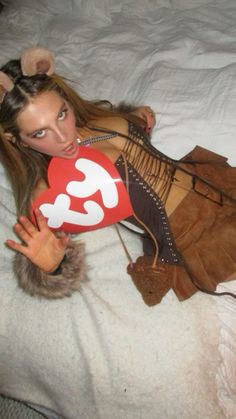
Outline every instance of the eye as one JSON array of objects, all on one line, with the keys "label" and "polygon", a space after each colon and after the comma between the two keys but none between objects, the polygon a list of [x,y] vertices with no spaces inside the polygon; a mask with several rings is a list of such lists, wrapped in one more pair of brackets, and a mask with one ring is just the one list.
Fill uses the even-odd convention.
[{"label": "eye", "polygon": [[44,137],[46,132],[45,130],[40,130],[38,131],[33,134],[33,138],[39,138],[40,139]]},{"label": "eye", "polygon": [[60,112],[58,115],[58,119],[61,121],[64,120],[67,114],[68,110],[66,107],[65,109],[64,109],[61,111]]}]

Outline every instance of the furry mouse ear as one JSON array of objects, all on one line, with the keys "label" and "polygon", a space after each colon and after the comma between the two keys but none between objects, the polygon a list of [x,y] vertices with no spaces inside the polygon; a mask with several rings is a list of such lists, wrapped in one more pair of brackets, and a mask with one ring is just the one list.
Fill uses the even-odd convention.
[{"label": "furry mouse ear", "polygon": [[21,57],[21,67],[23,75],[32,76],[38,74],[45,74],[50,75],[54,73],[54,56],[51,52],[44,48],[38,47],[32,47],[26,49],[23,53]]},{"label": "furry mouse ear", "polygon": [[0,72],[0,104],[1,104],[5,96],[5,94],[13,89],[14,85],[13,81],[7,76],[8,75],[1,71]]}]

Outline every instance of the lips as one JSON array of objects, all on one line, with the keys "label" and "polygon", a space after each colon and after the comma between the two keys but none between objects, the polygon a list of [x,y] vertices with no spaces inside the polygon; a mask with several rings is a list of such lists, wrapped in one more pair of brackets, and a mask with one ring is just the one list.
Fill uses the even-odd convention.
[{"label": "lips", "polygon": [[67,155],[72,155],[77,151],[78,145],[77,141],[75,140],[66,147],[61,151]]}]

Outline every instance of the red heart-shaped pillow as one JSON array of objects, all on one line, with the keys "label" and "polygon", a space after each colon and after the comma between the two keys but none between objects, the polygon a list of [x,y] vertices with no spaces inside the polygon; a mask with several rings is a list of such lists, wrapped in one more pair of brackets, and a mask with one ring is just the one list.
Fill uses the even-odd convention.
[{"label": "red heart-shaped pillow", "polygon": [[52,158],[48,170],[48,181],[50,186],[33,202],[32,209],[39,208],[47,220],[49,227],[54,230],[58,230],[72,233],[76,233],[101,228],[117,222],[128,217],[133,214],[132,208],[128,194],[121,178],[116,168],[109,158],[101,152],[90,147],[79,146],[77,157],[72,159]]}]

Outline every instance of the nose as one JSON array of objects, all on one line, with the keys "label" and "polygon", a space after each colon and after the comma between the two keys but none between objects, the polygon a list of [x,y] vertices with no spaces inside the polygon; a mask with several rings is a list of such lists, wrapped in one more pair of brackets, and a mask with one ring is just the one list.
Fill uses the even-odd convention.
[{"label": "nose", "polygon": [[65,143],[67,140],[67,136],[65,132],[59,127],[55,127],[55,129],[54,129],[56,141],[59,143]]}]

